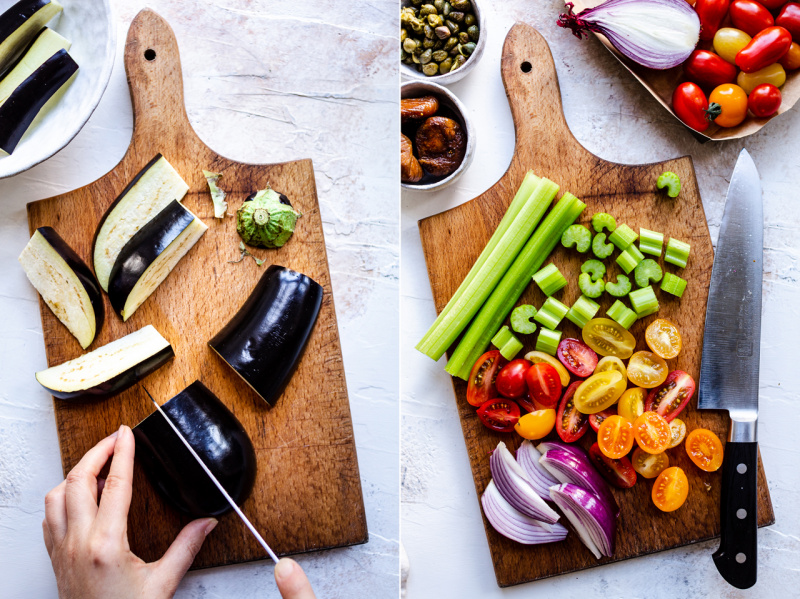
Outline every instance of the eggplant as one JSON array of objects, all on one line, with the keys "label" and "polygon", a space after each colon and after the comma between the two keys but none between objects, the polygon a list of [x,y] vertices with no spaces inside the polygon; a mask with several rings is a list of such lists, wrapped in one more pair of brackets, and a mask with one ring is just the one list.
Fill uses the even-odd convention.
[{"label": "eggplant", "polygon": [[54,0],[20,0],[3,13],[0,17],[0,73],[15,58],[21,49],[25,47],[48,22],[63,10],[61,5]]},{"label": "eggplant", "polygon": [[52,227],[40,227],[34,233],[18,259],[29,280],[55,315],[77,339],[83,349],[90,346],[104,322],[104,305],[100,288],[92,272],[86,264]]},{"label": "eggplant", "polygon": [[278,265],[270,265],[242,307],[221,331],[209,342],[209,346],[239,374],[262,399],[273,406],[291,376],[308,340],[317,318],[321,304],[323,293],[322,287],[308,276]]},{"label": "eggplant", "polygon": [[111,271],[108,293],[112,306],[125,322],[147,298],[151,295],[177,264],[207,230],[207,226],[179,202],[173,200],[169,205],[144,226],[123,246]]},{"label": "eggplant", "polygon": [[121,250],[136,233],[173,200],[181,201],[190,188],[168,161],[161,154],[157,154],[134,178],[119,195],[108,209],[98,225],[93,246],[93,266],[99,283],[104,291],[108,291],[110,275]]},{"label": "eggplant", "polygon": [[[196,381],[162,406],[165,413],[238,506],[246,500],[254,485],[257,469],[255,452],[251,441],[241,424],[226,406],[200,381]],[[230,505],[182,442],[160,412],[154,412],[133,428],[136,445],[135,457],[140,460],[148,478],[165,499],[178,511],[192,518],[218,517],[230,510]]]},{"label": "eggplant", "polygon": [[151,324],[128,335],[72,360],[36,373],[36,380],[54,396],[60,399],[75,401],[94,401],[109,398],[129,388],[159,368],[174,357],[174,351],[169,343]]}]

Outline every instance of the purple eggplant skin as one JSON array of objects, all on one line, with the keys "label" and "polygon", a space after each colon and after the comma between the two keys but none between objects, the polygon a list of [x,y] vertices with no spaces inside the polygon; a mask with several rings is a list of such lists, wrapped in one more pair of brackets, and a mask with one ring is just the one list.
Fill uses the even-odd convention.
[{"label": "purple eggplant skin", "polygon": [[145,271],[158,257],[194,220],[194,215],[185,209],[177,200],[173,200],[129,240],[121,250],[110,273],[108,292],[110,303],[117,314],[121,315],[128,297],[134,287]]},{"label": "purple eggplant skin", "polygon": [[[50,0],[21,0],[13,5],[0,15],[0,45],[4,42],[22,26],[30,18],[47,5],[50,4]],[[10,68],[0,68],[0,75],[5,75],[10,69]],[[0,56],[0,67],[6,62],[6,56]],[[14,56],[13,50],[9,58]]]},{"label": "purple eggplant skin", "polygon": [[[196,381],[161,407],[238,506],[245,501],[254,486],[257,469],[256,455],[251,441],[241,424],[225,405],[200,381]],[[136,458],[140,461],[151,483],[176,510],[192,518],[217,517],[232,509],[229,504],[159,412],[154,412],[133,429],[136,442]]]},{"label": "purple eggplant skin", "polygon": [[78,65],[66,51],[61,49],[43,63],[39,68],[18,87],[0,107],[0,149],[11,154],[33,121],[47,102],[74,74],[78,69]]},{"label": "purple eggplant skin", "polygon": [[269,405],[274,405],[293,372],[305,347],[318,315],[323,295],[322,287],[306,275],[278,265],[270,265],[242,307],[226,326],[208,343]]},{"label": "purple eggplant skin", "polygon": [[[283,194],[279,194],[279,202],[292,208],[292,205],[288,197]],[[253,201],[258,191],[257,191],[250,194],[244,201]]]}]

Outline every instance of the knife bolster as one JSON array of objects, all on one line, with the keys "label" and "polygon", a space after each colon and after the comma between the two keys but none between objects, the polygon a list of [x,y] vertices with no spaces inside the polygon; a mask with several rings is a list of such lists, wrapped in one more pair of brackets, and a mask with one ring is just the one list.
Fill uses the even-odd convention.
[{"label": "knife bolster", "polygon": [[731,411],[730,413],[731,423],[728,441],[732,442],[743,443],[755,443],[757,440],[757,417],[751,413],[741,414]]}]

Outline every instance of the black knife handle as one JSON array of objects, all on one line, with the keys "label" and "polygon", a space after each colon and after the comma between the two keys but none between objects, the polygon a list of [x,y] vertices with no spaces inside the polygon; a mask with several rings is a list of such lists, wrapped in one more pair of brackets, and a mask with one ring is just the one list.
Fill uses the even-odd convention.
[{"label": "black knife handle", "polygon": [[726,581],[736,588],[745,589],[753,586],[757,579],[757,466],[758,444],[754,442],[729,442],[725,445],[721,486],[721,541],[719,549],[712,556],[718,571]]}]

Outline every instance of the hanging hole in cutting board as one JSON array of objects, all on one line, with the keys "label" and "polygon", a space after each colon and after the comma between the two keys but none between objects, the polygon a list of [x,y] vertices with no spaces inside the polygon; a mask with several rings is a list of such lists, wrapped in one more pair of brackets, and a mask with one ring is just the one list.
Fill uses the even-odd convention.
[{"label": "hanging hole in cutting board", "polygon": [[155,60],[156,56],[156,51],[152,49],[148,49],[144,52],[144,56],[146,60],[151,61]]},{"label": "hanging hole in cutting board", "polygon": [[521,63],[520,67],[523,73],[529,73],[532,69],[532,65],[530,62],[526,61],[522,63]]}]

